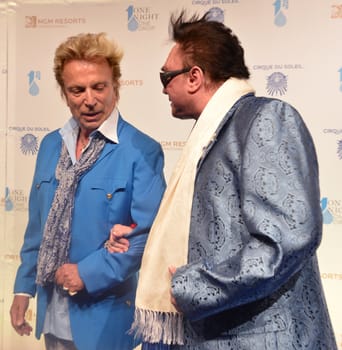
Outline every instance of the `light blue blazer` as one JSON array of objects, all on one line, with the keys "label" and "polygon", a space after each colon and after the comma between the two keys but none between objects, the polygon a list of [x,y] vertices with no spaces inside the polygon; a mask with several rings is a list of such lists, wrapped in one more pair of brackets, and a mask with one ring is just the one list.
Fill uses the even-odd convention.
[{"label": "light blue blazer", "polygon": [[[78,263],[78,269],[86,289],[69,299],[69,308],[71,328],[74,342],[79,350],[102,350],[129,349],[133,348],[133,338],[127,334],[133,319],[135,293],[137,282],[137,274],[148,233],[158,209],[165,187],[163,172],[164,161],[162,149],[158,143],[123,120],[120,115],[117,129],[119,144],[107,142],[99,158],[90,170],[80,180],[76,193],[72,224],[70,255],[70,263]],[[60,134],[57,130],[45,136],[42,142],[37,159],[35,172],[29,200],[29,220],[21,253],[22,262],[18,270],[14,288],[15,293],[24,292],[37,297],[37,311],[36,338],[40,337],[48,304],[52,289],[48,287],[42,288],[35,283],[38,252],[45,224],[57,184],[55,176],[55,169],[59,158],[62,142]],[[117,223],[126,225],[137,224],[130,239],[130,249],[126,254],[111,254],[104,247],[104,243],[108,238],[111,227]]]},{"label": "light blue blazer", "polygon": [[288,104],[278,100],[259,97],[249,94],[240,99],[227,114],[217,133],[217,138],[210,144],[198,166],[192,209],[189,243],[188,264],[179,268],[173,277],[173,294],[186,319],[184,346],[170,346],[175,350],[243,350],[296,350],[300,349],[321,350],[337,350],[336,344],[321,283],[316,254],[322,235],[322,218],[321,213],[318,166],[315,149],[311,136],[298,112]]}]

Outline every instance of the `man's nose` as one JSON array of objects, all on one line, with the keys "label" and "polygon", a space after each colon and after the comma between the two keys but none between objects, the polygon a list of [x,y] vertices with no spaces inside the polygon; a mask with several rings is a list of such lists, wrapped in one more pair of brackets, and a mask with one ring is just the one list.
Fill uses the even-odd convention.
[{"label": "man's nose", "polygon": [[93,107],[96,103],[96,99],[95,95],[93,91],[89,89],[90,90],[86,90],[85,95],[85,105],[89,108]]}]

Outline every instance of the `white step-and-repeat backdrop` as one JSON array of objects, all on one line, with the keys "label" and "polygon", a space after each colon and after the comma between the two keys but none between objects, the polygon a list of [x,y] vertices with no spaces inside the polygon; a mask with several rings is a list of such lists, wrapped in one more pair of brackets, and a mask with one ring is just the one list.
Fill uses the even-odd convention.
[{"label": "white step-and-repeat backdrop", "polygon": [[[37,151],[44,134],[63,125],[69,117],[69,112],[60,96],[52,71],[54,50],[66,37],[83,32],[106,32],[121,45],[125,53],[122,68],[122,87],[119,108],[125,118],[159,141],[164,148],[166,159],[165,173],[168,178],[192,126],[192,121],[179,121],[172,118],[167,97],[163,95],[158,73],[171,46],[168,37],[168,25],[170,13],[183,8],[202,14],[209,9],[216,18],[231,27],[241,40],[252,76],[251,81],[259,95],[273,96],[288,101],[300,111],[314,138],[319,158],[321,179],[321,203],[324,220],[324,236],[319,251],[321,274],[338,343],[342,350],[342,231],[342,52],[342,0],[135,0],[130,1],[34,0],[8,1],[0,0],[0,350],[43,349],[43,344],[32,337],[20,337],[11,329],[9,314],[14,276],[19,262],[19,252],[27,220],[28,198]],[[33,300],[28,313],[29,322],[35,323],[35,305]]]}]

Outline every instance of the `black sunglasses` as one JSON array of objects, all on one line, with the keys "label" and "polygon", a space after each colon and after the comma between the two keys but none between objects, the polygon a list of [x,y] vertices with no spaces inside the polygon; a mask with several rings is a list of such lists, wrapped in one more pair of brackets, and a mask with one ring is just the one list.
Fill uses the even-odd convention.
[{"label": "black sunglasses", "polygon": [[189,68],[184,68],[179,70],[169,71],[164,71],[160,72],[160,79],[164,88],[168,85],[173,78],[181,74],[186,73],[190,71],[192,67],[187,67]]}]

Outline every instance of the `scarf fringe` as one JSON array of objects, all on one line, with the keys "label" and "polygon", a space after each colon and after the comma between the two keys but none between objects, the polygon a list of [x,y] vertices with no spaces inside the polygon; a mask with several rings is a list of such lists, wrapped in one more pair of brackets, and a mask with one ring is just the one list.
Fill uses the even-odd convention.
[{"label": "scarf fringe", "polygon": [[137,338],[141,338],[142,342],[153,343],[161,343],[169,345],[184,345],[183,315],[175,312],[164,312],[147,310],[139,308],[135,308],[135,318],[133,323],[129,332],[134,333]]}]

